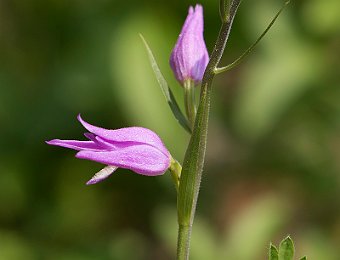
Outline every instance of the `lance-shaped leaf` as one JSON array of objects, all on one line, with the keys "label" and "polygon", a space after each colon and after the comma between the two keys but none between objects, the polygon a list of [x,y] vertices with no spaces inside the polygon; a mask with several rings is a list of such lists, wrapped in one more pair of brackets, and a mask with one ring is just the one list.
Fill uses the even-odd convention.
[{"label": "lance-shaped leaf", "polygon": [[279,249],[279,260],[293,260],[294,254],[294,245],[292,240],[289,235],[288,237],[283,240],[280,244]]},{"label": "lance-shaped leaf", "polygon": [[188,132],[191,133],[191,130],[190,125],[188,121],[184,115],[179,107],[171,90],[167,82],[161,72],[152,52],[149,46],[143,36],[140,33],[140,36],[144,44],[147,51],[150,62],[153,70],[158,82],[164,96],[167,102],[168,103],[173,114],[182,127]]}]

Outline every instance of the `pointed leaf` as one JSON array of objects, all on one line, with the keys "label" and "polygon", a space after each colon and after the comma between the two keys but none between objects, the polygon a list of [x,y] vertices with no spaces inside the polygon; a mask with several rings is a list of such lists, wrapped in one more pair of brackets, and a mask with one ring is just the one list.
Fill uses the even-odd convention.
[{"label": "pointed leaf", "polygon": [[307,260],[307,257],[305,256],[300,259],[301,260]]},{"label": "pointed leaf", "polygon": [[[267,27],[264,31],[254,43],[242,54],[238,57],[235,61],[228,65],[220,68],[216,68],[215,71],[216,74],[223,73],[221,72],[225,72],[235,67],[241,63],[245,57],[247,57],[258,44],[267,33],[274,24],[277,19],[285,8],[290,2],[290,0],[289,0],[284,3],[284,4],[271,21]],[[223,2],[229,2],[226,0],[221,0],[221,4]],[[222,18],[222,13],[221,16]]]},{"label": "pointed leaf", "polygon": [[279,260],[293,260],[294,254],[294,245],[292,240],[289,235],[288,237],[281,242],[279,248]]},{"label": "pointed leaf", "polygon": [[279,259],[278,252],[277,248],[272,244],[270,244],[269,253],[269,260],[277,260]]},{"label": "pointed leaf", "polygon": [[191,129],[188,121],[181,111],[169,86],[167,82],[161,72],[150,48],[143,36],[140,33],[140,36],[144,44],[147,51],[150,62],[155,75],[160,86],[163,94],[166,100],[169,105],[171,110],[175,117],[183,128],[188,132],[191,133]]}]

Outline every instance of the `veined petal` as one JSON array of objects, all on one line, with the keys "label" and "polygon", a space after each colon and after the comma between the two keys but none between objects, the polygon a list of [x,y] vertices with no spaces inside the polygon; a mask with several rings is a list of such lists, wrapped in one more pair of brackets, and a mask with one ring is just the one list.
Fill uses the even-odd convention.
[{"label": "veined petal", "polygon": [[131,146],[112,151],[96,151],[86,150],[78,152],[76,155],[77,158],[90,160],[98,162],[109,165],[113,165],[118,167],[123,168],[129,169],[135,172],[143,175],[154,176],[163,174],[170,166],[170,156],[167,156],[163,153],[157,149],[151,146],[147,145],[135,145]]},{"label": "veined petal", "polygon": [[79,113],[78,119],[83,126],[89,131],[94,134],[110,142],[125,142],[133,142],[150,145],[158,149],[164,153],[164,155],[169,156],[169,152],[168,151],[159,137],[155,133],[148,129],[140,127],[130,127],[113,130],[106,129],[92,125],[83,120]]},{"label": "veined petal", "polygon": [[103,148],[97,144],[92,141],[84,141],[72,140],[68,140],[52,139],[54,140],[46,141],[47,144],[52,145],[59,146],[76,150],[103,150]]},{"label": "veined petal", "polygon": [[118,167],[112,166],[107,166],[95,174],[86,184],[89,185],[95,184],[102,181],[111,175],[114,171],[118,169]]}]

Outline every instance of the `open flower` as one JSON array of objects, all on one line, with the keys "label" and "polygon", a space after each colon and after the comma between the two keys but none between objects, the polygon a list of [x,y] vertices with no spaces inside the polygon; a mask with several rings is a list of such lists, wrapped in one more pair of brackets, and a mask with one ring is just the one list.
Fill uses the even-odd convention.
[{"label": "open flower", "polygon": [[203,35],[203,7],[200,5],[196,5],[195,8],[191,7],[189,8],[189,12],[182,29],[176,44],[171,54],[170,59],[170,65],[174,73],[177,80],[183,85],[186,80],[192,80],[195,84],[199,84],[202,81],[203,75],[209,60],[209,57],[205,43]]},{"label": "open flower", "polygon": [[78,120],[90,133],[83,134],[90,140],[85,141],[71,140],[65,140],[55,139],[46,142],[49,144],[73,149],[79,151],[76,155],[77,158],[90,160],[102,163],[108,165],[106,167],[93,176],[93,178],[86,183],[88,184],[94,184],[99,182],[106,178],[118,168],[124,168],[129,169],[139,174],[150,176],[155,176],[163,174],[169,168],[171,160],[171,156],[158,135],[148,129],[140,127],[130,127],[113,130],[110,130],[94,126],[86,122],[78,114]]}]

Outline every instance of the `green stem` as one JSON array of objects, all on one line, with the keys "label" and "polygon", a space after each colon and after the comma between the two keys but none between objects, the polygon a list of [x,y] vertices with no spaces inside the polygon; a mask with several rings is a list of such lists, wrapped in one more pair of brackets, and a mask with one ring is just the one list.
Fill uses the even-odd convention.
[{"label": "green stem", "polygon": [[182,257],[185,257],[188,253],[188,249],[190,246],[190,242],[191,230],[192,230],[191,226],[183,225],[179,225],[178,235],[177,248],[177,259],[187,259]]},{"label": "green stem", "polygon": [[192,130],[194,125],[196,113],[196,108],[195,93],[195,89],[194,82],[190,80],[188,80],[184,82],[184,93],[185,107],[188,120],[190,124],[191,130]]},{"label": "green stem", "polygon": [[178,239],[177,260],[189,260],[190,236],[196,208],[204,162],[206,148],[208,128],[208,124],[210,105],[210,101],[212,81],[215,75],[215,70],[218,65],[223,54],[233,21],[241,0],[233,0],[230,5],[229,15],[227,20],[223,21],[221,27],[216,43],[211,55],[210,60],[203,77],[201,89],[200,100],[194,126],[193,131],[185,156],[180,182],[177,202],[179,227],[178,234]]}]

